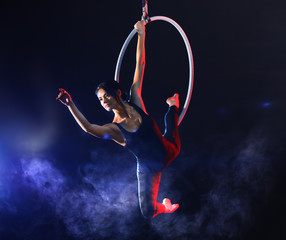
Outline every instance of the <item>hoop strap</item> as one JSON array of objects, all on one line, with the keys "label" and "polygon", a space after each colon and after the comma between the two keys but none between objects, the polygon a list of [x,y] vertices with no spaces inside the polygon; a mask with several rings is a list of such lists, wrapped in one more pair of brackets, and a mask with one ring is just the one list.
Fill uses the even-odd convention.
[{"label": "hoop strap", "polygon": [[148,12],[148,1],[146,0],[142,0],[142,17],[141,19],[145,21],[143,22],[149,22],[150,20],[150,18]]}]

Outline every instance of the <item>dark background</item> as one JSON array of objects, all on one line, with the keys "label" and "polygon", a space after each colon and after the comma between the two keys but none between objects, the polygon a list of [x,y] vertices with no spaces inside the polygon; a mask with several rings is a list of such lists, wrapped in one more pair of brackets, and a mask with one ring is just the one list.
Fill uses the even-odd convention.
[{"label": "dark background", "polygon": [[[181,205],[174,214],[163,214],[150,221],[144,220],[140,213],[137,199],[136,160],[126,150],[112,142],[97,139],[83,132],[77,125],[65,107],[55,100],[60,86],[69,91],[78,107],[91,122],[102,124],[112,121],[112,116],[101,108],[93,91],[101,81],[113,79],[116,61],[123,42],[141,15],[141,1],[72,1],[7,1],[0,6],[0,236],[1,240],[68,239],[207,239],[286,239],[285,177],[286,61],[286,2],[281,0],[267,1],[247,0],[237,1],[149,1],[149,12],[151,16],[160,15],[167,16],[179,23],[190,40],[194,57],[195,75],[193,96],[187,113],[180,126],[182,145],[181,155],[163,172],[158,201],[166,197]],[[181,37],[172,26],[164,22],[154,22],[146,27],[146,67],[143,90],[143,97],[148,111],[163,130],[163,117],[167,107],[164,100],[175,92],[180,92],[181,106],[185,98],[188,84],[188,66],[187,54]],[[136,40],[129,45],[121,70],[120,81],[127,92],[131,82],[135,65],[135,54]]]}]

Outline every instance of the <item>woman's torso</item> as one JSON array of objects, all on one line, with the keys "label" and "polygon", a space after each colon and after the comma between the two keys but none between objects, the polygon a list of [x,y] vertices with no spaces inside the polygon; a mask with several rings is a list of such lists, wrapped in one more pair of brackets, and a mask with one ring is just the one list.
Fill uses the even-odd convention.
[{"label": "woman's torso", "polygon": [[161,170],[164,164],[166,157],[166,151],[164,143],[164,139],[160,131],[152,117],[148,115],[141,109],[136,105],[129,102],[128,105],[132,107],[129,110],[134,119],[130,119],[126,121],[119,123],[115,123],[118,127],[125,138],[125,147],[136,157],[139,164],[143,164],[154,171]]}]

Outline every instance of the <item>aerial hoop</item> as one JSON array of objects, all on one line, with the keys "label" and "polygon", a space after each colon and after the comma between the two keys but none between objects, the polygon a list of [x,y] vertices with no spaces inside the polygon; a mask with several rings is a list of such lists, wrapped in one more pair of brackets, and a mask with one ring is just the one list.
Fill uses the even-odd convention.
[{"label": "aerial hoop", "polygon": [[[182,37],[184,41],[188,55],[189,65],[189,80],[187,96],[182,110],[179,117],[178,124],[179,125],[183,119],[188,108],[190,101],[192,93],[193,87],[194,69],[193,65],[193,57],[191,47],[187,37],[182,28],[173,20],[167,17],[163,16],[155,16],[155,17],[148,18],[150,19],[147,23],[159,20],[168,22],[169,23],[173,25],[178,31]],[[119,82],[119,77],[122,61],[126,50],[130,42],[133,37],[137,32],[136,29],[133,29],[130,34],[129,34],[122,47],[117,61],[114,79],[115,81]]]}]

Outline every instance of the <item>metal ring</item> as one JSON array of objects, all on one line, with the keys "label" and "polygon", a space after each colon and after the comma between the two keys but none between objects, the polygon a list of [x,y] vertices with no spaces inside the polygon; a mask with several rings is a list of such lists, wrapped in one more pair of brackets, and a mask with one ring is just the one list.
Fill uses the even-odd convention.
[{"label": "metal ring", "polygon": [[[185,115],[189,105],[192,93],[193,88],[194,70],[193,57],[191,47],[187,37],[185,33],[181,27],[173,20],[167,17],[163,16],[156,16],[150,18],[151,22],[159,20],[165,21],[173,25],[178,31],[181,35],[184,41],[188,55],[189,65],[189,80],[187,96],[182,110],[179,117],[178,124],[179,125],[183,119]],[[117,61],[114,79],[115,81],[119,82],[119,78],[120,70],[123,58],[126,50],[130,42],[133,37],[137,32],[136,29],[133,29],[130,34],[129,34],[122,47]]]}]

